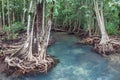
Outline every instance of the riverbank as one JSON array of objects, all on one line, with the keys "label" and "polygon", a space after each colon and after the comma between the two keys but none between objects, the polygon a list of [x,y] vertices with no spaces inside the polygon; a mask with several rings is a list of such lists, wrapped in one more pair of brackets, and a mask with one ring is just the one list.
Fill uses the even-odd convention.
[{"label": "riverbank", "polygon": [[[20,69],[16,67],[8,67],[8,66],[5,62],[5,60],[6,56],[10,56],[13,52],[14,53],[21,48],[24,43],[26,39],[26,37],[25,33],[20,34],[16,39],[14,39],[6,40],[6,36],[5,34],[1,34],[0,43],[0,73],[4,73],[8,76],[20,76],[25,74],[34,73],[32,74],[37,73],[41,72],[39,73],[43,72],[41,73],[47,72],[43,70],[45,70],[44,64],[34,69],[25,71]],[[45,57],[48,59],[53,59],[54,62],[48,63],[47,68],[48,70],[47,71],[51,70],[58,62],[58,60],[52,56],[48,55]],[[55,43],[55,39],[54,39],[51,37],[49,41],[48,46],[50,46]]]},{"label": "riverbank", "polygon": [[[2,54],[0,58],[0,60],[1,62],[0,62],[0,72],[7,72],[7,75],[9,75],[10,74],[13,73],[13,70],[10,70],[10,71],[8,70],[7,64],[4,63],[5,56],[9,55],[9,53],[11,53],[14,52],[14,50],[16,50],[16,47],[18,49],[19,47],[21,47],[21,44],[23,44],[25,39],[22,38],[16,39],[15,40],[10,40],[10,41],[4,42],[2,43],[2,46],[1,46],[1,54]],[[58,39],[57,38],[52,40],[52,39],[49,41],[49,45],[54,44],[55,43],[55,41],[57,39],[58,41],[60,38],[64,38],[66,39],[65,36],[62,36],[60,37]],[[14,72],[14,74],[13,75],[16,75],[16,73],[22,73],[18,70],[18,72]],[[114,39],[116,38],[118,41],[120,38],[117,37],[114,38],[114,37],[112,37]],[[77,44],[82,44],[77,42],[77,39],[76,42]],[[61,35],[65,35],[65,34],[61,34]],[[71,37],[69,38],[70,41]],[[98,38],[95,38],[99,40]],[[21,75],[21,74],[18,74],[18,75]],[[69,34],[68,36],[70,36]],[[56,35],[59,36],[59,35]],[[87,42],[90,43],[90,42]],[[88,45],[88,44],[85,44]],[[92,39],[93,40],[93,38]],[[112,60],[112,58],[111,59]],[[67,34],[67,33],[66,33]],[[73,35],[74,36],[74,35]],[[78,37],[77,37],[78,38]],[[83,44],[83,43],[82,43]]]},{"label": "riverbank", "polygon": [[[113,51],[108,50],[107,52],[102,52],[98,49],[99,48],[95,46],[98,45],[100,45],[101,38],[99,36],[95,36],[83,38],[77,42],[79,43],[77,44],[81,44],[90,45],[94,46],[94,50],[98,53],[103,56],[105,55],[109,55],[118,53],[119,55],[120,51],[120,36],[116,35],[117,36],[110,36],[110,41],[107,43],[110,43],[112,45],[113,49]],[[104,47],[103,49],[105,49]]]}]

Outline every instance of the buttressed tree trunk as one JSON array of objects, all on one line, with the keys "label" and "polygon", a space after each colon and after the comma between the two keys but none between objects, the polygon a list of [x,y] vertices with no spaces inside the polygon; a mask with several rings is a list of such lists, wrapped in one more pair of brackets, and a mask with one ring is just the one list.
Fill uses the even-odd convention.
[{"label": "buttressed tree trunk", "polygon": [[[94,5],[97,19],[98,25],[100,29],[101,35],[101,40],[99,44],[94,47],[98,49],[97,50],[100,52],[98,53],[108,53],[112,51],[114,51],[112,44],[111,45],[109,37],[105,29],[104,20],[102,8],[101,10],[99,10],[98,5],[98,1],[96,0],[94,0]],[[102,1],[101,3],[101,7],[103,5]]]},{"label": "buttressed tree trunk", "polygon": [[[6,57],[5,60],[5,62],[9,65],[7,66],[18,67],[20,69],[24,70],[27,74],[27,72],[31,72],[32,70],[40,72],[47,72],[47,70],[51,68],[54,64],[54,59],[50,56],[46,54],[46,50],[48,45],[50,35],[51,25],[52,23],[51,18],[49,18],[45,29],[41,29],[44,28],[42,24],[44,19],[42,19],[44,7],[45,3],[42,1],[41,3],[37,4],[36,5],[36,10],[34,14],[33,26],[32,27],[31,32],[22,48],[18,51],[10,56]],[[45,32],[44,36],[40,36],[43,35],[43,32]],[[44,30],[46,31],[41,31]]]}]

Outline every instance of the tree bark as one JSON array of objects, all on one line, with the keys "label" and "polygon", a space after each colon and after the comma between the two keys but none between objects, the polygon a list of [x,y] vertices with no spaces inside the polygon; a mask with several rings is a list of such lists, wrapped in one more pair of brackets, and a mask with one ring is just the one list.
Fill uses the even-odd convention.
[{"label": "tree bark", "polygon": [[2,17],[3,21],[2,19],[3,25],[5,25],[5,18],[4,7],[4,0],[2,0]]},{"label": "tree bark", "polygon": [[43,0],[43,9],[42,22],[42,36],[44,36],[45,32],[45,1]]},{"label": "tree bark", "polygon": [[6,57],[5,60],[5,62],[9,65],[7,66],[18,67],[20,69],[21,69],[28,73],[29,72],[31,72],[33,70],[40,72],[47,72],[47,71],[50,67],[51,69],[54,64],[54,59],[48,55],[47,56],[46,51],[48,44],[50,36],[51,26],[52,25],[51,16],[48,20],[48,23],[46,25],[45,32],[44,36],[41,36],[43,31],[42,32],[43,22],[43,12],[45,5],[44,7],[44,2],[43,1],[41,2],[42,3],[36,4],[36,10],[34,14],[34,18],[32,27],[31,32],[22,48],[20,48],[20,50],[10,56]]},{"label": "tree bark", "polygon": [[8,18],[8,24],[10,30],[10,13],[9,4],[9,0],[7,0],[7,6],[8,16],[7,14]]},{"label": "tree bark", "polygon": [[26,0],[24,0],[24,1],[23,7],[24,5],[23,13],[22,22],[24,25],[25,20],[26,8]]},{"label": "tree bark", "polygon": [[30,13],[32,9],[33,1],[34,0],[31,0],[29,8],[29,9],[28,13],[29,11],[28,15],[27,28],[27,38],[30,34],[30,29],[31,23],[30,25],[31,19],[31,14]]},{"label": "tree bark", "polygon": [[[101,40],[99,44],[100,45],[96,45],[95,48],[98,48],[100,54],[101,53],[107,53],[113,51],[113,46],[109,43],[110,41],[109,37],[105,29],[104,20],[102,7],[100,11],[99,12],[98,4],[97,0],[94,0],[94,5],[97,19],[98,25],[100,29],[101,35]],[[102,1],[101,3],[101,7],[103,5]]]},{"label": "tree bark", "polygon": [[0,33],[2,30],[2,19],[0,14]]},{"label": "tree bark", "polygon": [[[15,20],[15,7],[13,8],[12,17],[12,21],[14,24]],[[16,1],[16,0],[14,0],[14,6],[17,6],[15,5]]]},{"label": "tree bark", "polygon": [[118,15],[119,21],[118,28],[120,31],[120,13],[119,11]]}]

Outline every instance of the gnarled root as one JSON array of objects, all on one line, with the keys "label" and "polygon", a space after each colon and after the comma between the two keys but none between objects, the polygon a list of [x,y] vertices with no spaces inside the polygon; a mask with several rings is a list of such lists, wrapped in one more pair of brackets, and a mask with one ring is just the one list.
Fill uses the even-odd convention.
[{"label": "gnarled root", "polygon": [[16,57],[12,58],[7,57],[5,58],[5,62],[7,62],[10,67],[17,67],[20,72],[21,70],[21,74],[23,74],[31,72],[42,72],[40,73],[46,72],[54,66],[55,62],[53,58],[51,56],[47,55],[45,60],[40,61],[39,62],[37,58],[36,59],[37,61],[32,61],[24,60],[26,59],[20,60],[20,59]]},{"label": "gnarled root", "polygon": [[114,53],[114,49],[111,43],[107,43],[105,44],[95,44],[94,50],[99,53],[103,55],[106,54],[107,55],[113,53]]},{"label": "gnarled root", "polygon": [[[14,71],[22,71],[23,74],[33,72],[46,72],[51,68],[53,67],[55,62],[54,58],[46,54],[46,49],[47,49],[50,36],[51,26],[52,25],[51,16],[48,20],[48,24],[47,22],[46,27],[44,27],[42,16],[43,6],[44,2],[42,1],[41,3],[36,5],[36,10],[34,16],[33,25],[31,31],[31,32],[27,38],[27,39],[24,45],[16,52],[5,58],[5,62],[7,63],[9,67],[17,68],[17,70],[15,69],[11,70]],[[49,14],[52,15],[52,14],[53,13]]]},{"label": "gnarled root", "polygon": [[91,37],[85,38],[78,42],[79,43],[91,45],[93,45],[100,42],[100,38],[98,36],[95,36]]},{"label": "gnarled root", "polygon": [[108,43],[104,44],[95,44],[95,48],[94,46],[95,51],[101,54],[105,54],[109,55],[107,54],[119,53],[120,51],[120,42],[116,40],[110,40]]}]

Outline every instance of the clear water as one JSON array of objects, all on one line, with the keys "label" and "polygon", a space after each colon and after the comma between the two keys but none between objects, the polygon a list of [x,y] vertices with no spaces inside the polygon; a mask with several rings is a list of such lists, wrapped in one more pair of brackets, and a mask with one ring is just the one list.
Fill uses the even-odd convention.
[{"label": "clear water", "polygon": [[54,33],[53,36],[56,40],[56,43],[52,46],[48,48],[48,53],[54,56],[60,60],[60,63],[54,68],[49,72],[46,74],[40,74],[30,75],[26,75],[20,78],[14,80],[120,80],[120,65],[118,64],[113,63],[109,61],[110,60],[104,58],[92,51],[92,48],[90,46],[82,45],[76,45],[75,42],[79,41],[77,40],[79,39],[74,36],[70,35],[68,35],[65,33]]}]

